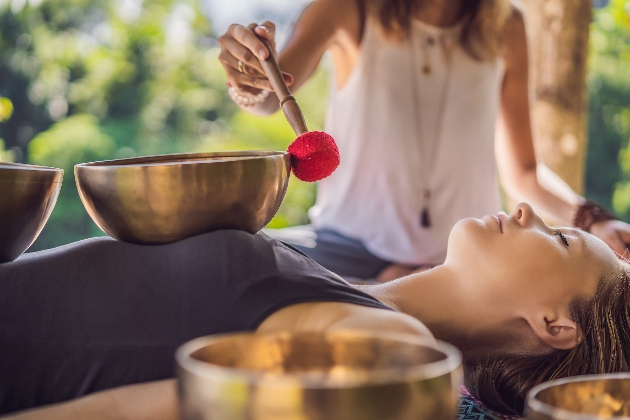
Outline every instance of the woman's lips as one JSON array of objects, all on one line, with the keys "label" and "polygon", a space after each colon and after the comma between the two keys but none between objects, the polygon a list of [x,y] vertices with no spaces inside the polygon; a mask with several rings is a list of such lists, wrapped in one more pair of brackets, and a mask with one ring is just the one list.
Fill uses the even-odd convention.
[{"label": "woman's lips", "polygon": [[501,233],[503,233],[503,223],[500,216],[502,215],[492,215],[492,216],[497,222],[499,226]]}]

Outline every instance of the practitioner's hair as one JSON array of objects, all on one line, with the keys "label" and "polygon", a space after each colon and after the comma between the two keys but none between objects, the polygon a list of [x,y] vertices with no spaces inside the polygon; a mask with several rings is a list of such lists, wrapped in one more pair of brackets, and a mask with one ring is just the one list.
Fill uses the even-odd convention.
[{"label": "practitioner's hair", "polygon": [[465,361],[465,382],[469,392],[491,409],[499,412],[520,415],[524,408],[524,399],[533,387],[543,382],[555,379],[579,375],[624,372],[630,371],[630,265],[621,262],[615,272],[604,275],[601,279],[595,295],[587,299],[575,299],[571,304],[571,315],[578,329],[578,343],[572,350],[557,350],[541,355],[497,354],[486,357],[482,360]]},{"label": "practitioner's hair", "polygon": [[[462,18],[463,25],[460,42],[463,48],[474,58],[478,60],[492,59],[500,55],[501,37],[506,20],[514,10],[509,0],[460,0],[462,9]],[[400,39],[406,39],[409,35],[414,12],[417,7],[418,0],[366,0],[367,10],[370,15],[376,17],[385,33],[393,38]]]}]

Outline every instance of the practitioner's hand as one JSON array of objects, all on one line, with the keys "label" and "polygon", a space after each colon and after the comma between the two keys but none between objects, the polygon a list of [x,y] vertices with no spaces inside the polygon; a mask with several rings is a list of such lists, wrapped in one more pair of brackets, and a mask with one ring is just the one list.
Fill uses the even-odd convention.
[{"label": "practitioner's hand", "polygon": [[630,244],[630,225],[624,222],[617,220],[608,220],[594,223],[590,229],[591,233],[602,240],[612,248],[619,256],[627,258],[630,257],[628,249],[628,244]]},{"label": "practitioner's hand", "polygon": [[[233,23],[224,35],[219,38],[220,50],[219,59],[225,70],[228,78],[228,82],[241,96],[255,96],[263,90],[274,91],[264,72],[259,60],[264,60],[268,58],[269,52],[263,43],[258,39],[257,35],[268,40],[275,54],[275,24],[267,20],[262,25],[252,24],[247,27]],[[288,85],[293,84],[293,75],[283,72],[284,78]],[[252,33],[253,28],[256,34]]]}]

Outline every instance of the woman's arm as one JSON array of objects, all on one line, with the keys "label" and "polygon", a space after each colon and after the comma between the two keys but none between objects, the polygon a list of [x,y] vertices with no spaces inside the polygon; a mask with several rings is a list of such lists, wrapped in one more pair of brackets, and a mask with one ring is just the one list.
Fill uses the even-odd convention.
[{"label": "woman's arm", "polygon": [[571,225],[571,212],[574,205],[580,203],[581,197],[570,189],[565,183],[556,179],[556,185],[566,186],[570,193],[561,198],[543,186],[537,174],[537,163],[534,149],[531,125],[528,77],[528,55],[524,20],[520,12],[516,11],[505,26],[504,43],[505,74],[501,92],[499,121],[497,125],[496,148],[497,162],[503,185],[510,196],[518,200],[526,200],[549,219],[558,224]]},{"label": "woman's arm", "polygon": [[[337,47],[342,50],[350,37],[358,41],[361,24],[356,0],[315,0],[306,8],[297,22],[285,47],[279,55],[279,65],[285,73],[285,79],[294,93],[314,73],[326,49]],[[233,24],[219,40],[221,51],[219,58],[226,71],[229,84],[242,96],[256,96],[262,89],[273,91],[258,60],[267,58],[267,53],[263,43],[255,36],[249,28],[241,25]],[[246,111],[260,115],[268,115],[279,109],[278,98],[274,95],[270,95],[265,102],[251,106],[240,106]],[[261,26],[256,27],[255,31],[258,35],[266,38],[273,44],[275,25],[268,21]],[[238,60],[244,63],[243,72],[239,71]]]},{"label": "woman's arm", "polygon": [[69,419],[82,420],[179,420],[179,412],[176,394],[176,380],[168,380],[156,382],[126,386],[96,393],[74,400],[41,408],[26,411],[3,418],[7,420],[65,420]]},{"label": "woman's arm", "polygon": [[[572,222],[572,212],[575,206],[584,203],[585,199],[576,193],[552,171],[542,164],[537,163],[534,149],[531,124],[529,94],[527,41],[524,20],[520,11],[516,10],[506,25],[504,41],[505,76],[502,87],[499,120],[497,125],[496,142],[495,147],[498,167],[505,190],[512,198],[529,202],[535,209],[555,224],[570,226]],[[617,252],[623,254],[626,250],[626,243],[630,243],[630,225],[617,221],[603,221],[592,225],[591,232],[603,240]]]}]

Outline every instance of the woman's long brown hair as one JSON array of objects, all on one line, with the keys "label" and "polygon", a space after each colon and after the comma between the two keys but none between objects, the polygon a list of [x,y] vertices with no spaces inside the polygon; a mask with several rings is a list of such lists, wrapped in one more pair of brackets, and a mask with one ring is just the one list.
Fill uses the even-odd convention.
[{"label": "woman's long brown hair", "polygon": [[630,268],[623,262],[618,272],[604,276],[600,281],[598,289],[594,297],[587,299],[575,299],[571,305],[572,317],[578,328],[580,342],[571,350],[557,350],[541,355],[526,355],[513,353],[489,355],[479,360],[466,361],[464,368],[466,386],[472,394],[490,408],[501,413],[522,414],[525,396],[535,386],[543,382],[555,379],[580,375],[626,372],[630,371]]},{"label": "woman's long brown hair", "polygon": [[[470,56],[478,60],[492,59],[500,55],[501,43],[501,37],[505,23],[513,9],[509,0],[459,0],[461,4],[461,20],[463,24],[460,43]],[[386,34],[396,39],[405,39],[409,36],[412,20],[415,12],[423,0],[366,0],[367,10],[370,17],[375,17]]]}]

